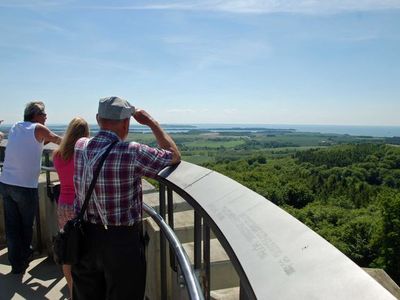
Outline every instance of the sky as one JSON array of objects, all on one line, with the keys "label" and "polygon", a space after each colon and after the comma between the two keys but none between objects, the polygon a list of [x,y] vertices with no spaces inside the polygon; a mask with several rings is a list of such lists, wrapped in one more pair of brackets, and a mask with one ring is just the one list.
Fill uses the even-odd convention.
[{"label": "sky", "polygon": [[45,101],[49,124],[68,123],[74,116],[81,116],[94,124],[98,101],[101,97],[118,96],[129,100],[132,105],[146,110],[161,123],[302,124],[374,125],[400,126],[400,0],[214,0],[192,1],[141,0],[137,1],[115,0],[111,1],[97,0],[0,0],[0,117],[7,125],[21,120],[26,102],[34,100]]}]

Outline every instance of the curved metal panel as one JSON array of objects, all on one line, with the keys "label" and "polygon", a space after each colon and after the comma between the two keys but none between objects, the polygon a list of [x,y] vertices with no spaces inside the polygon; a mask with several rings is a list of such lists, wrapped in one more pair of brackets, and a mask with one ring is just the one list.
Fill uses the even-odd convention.
[{"label": "curved metal panel", "polygon": [[[169,182],[173,182],[175,186],[179,187],[180,189],[184,189],[188,187],[196,182],[200,180],[204,177],[213,172],[213,171],[206,168],[195,165],[182,161],[177,165],[168,167],[163,170],[158,174],[161,179],[168,179]],[[175,170],[180,170],[176,172]]]},{"label": "curved metal panel", "polygon": [[228,255],[234,255],[233,262],[239,262],[239,277],[242,269],[246,276],[256,298],[261,299],[367,299],[396,299],[390,293],[347,257],[315,232],[281,209],[263,197],[229,178],[216,172],[205,172],[204,168],[188,163],[182,162],[173,173],[164,172],[160,173],[160,177],[187,197],[193,206],[200,208],[205,212],[207,218],[212,220],[210,226],[219,238],[223,237],[222,245],[229,244]]}]

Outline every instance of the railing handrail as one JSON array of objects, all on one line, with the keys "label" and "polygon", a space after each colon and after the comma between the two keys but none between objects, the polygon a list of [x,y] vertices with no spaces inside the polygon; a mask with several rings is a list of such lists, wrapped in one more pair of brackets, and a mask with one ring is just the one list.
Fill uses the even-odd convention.
[{"label": "railing handrail", "polygon": [[204,297],[199,283],[190,262],[184,249],[182,245],[172,229],[158,213],[150,206],[143,202],[143,208],[146,213],[156,222],[160,229],[168,240],[178,260],[179,265],[182,273],[185,280],[190,299],[196,299],[200,300],[204,299]]},{"label": "railing handrail", "polygon": [[[193,269],[185,251],[177,236],[171,228],[159,214],[150,206],[143,202],[143,208],[146,213],[154,220],[159,227],[162,232],[169,242],[172,249],[178,261],[179,266],[186,284],[187,289],[189,296],[191,300],[204,300],[204,298],[200,285]],[[47,172],[56,172],[55,167],[42,166],[41,169]]]},{"label": "railing handrail", "polygon": [[183,161],[179,166],[168,167],[159,173],[159,182],[177,193],[189,203],[203,220],[203,225],[211,228],[228,255],[240,278],[240,299],[307,299],[311,298],[338,299],[395,299],[393,295],[363,270],[332,245],[308,227],[280,208],[260,195],[228,177],[212,170]]}]

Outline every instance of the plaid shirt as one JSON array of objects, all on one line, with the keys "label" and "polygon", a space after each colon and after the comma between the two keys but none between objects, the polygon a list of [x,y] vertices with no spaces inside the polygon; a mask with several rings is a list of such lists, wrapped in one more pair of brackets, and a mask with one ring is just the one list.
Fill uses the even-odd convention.
[{"label": "plaid shirt", "polygon": [[86,193],[92,180],[93,174],[97,167],[99,158],[111,142],[118,140],[106,159],[100,172],[86,212],[86,217],[89,222],[97,224],[110,225],[132,225],[141,219],[142,207],[142,193],[141,176],[153,177],[166,166],[171,164],[172,158],[172,152],[165,150],[153,148],[146,145],[133,142],[126,142],[120,141],[119,137],[111,131],[101,130],[93,139],[82,138],[75,144],[74,165],[74,185],[76,193],[75,204],[77,214],[84,201]]}]

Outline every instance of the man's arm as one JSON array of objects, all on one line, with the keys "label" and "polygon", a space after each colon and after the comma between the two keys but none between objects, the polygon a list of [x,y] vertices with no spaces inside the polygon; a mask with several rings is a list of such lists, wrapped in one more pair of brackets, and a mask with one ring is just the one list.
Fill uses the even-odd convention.
[{"label": "man's arm", "polygon": [[159,146],[163,149],[171,151],[173,155],[172,164],[180,162],[181,158],[180,152],[179,152],[178,148],[172,138],[160,127],[159,123],[155,120],[145,111],[140,109],[136,109],[136,111],[133,116],[138,123],[148,126],[152,131],[156,139]]},{"label": "man's arm", "polygon": [[46,144],[50,142],[57,144],[60,144],[61,140],[61,137],[51,131],[45,126],[39,123],[36,125],[35,132],[35,136],[38,142],[43,142]]}]

